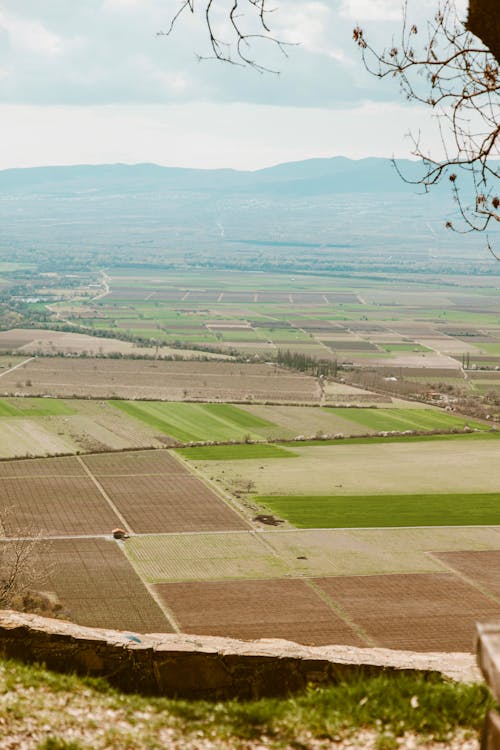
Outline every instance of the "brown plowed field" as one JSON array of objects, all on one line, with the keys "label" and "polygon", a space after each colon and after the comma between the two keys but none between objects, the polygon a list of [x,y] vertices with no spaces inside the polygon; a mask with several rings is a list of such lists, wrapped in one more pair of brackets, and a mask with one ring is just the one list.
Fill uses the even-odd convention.
[{"label": "brown plowed field", "polygon": [[[289,372],[272,366],[227,362],[117,360],[106,359],[50,357],[52,358],[32,360],[22,367],[2,376],[2,389],[12,392],[27,391],[32,395],[44,394],[70,397],[74,394],[78,396],[161,399],[180,400],[184,398],[217,399],[225,401],[243,400],[250,396],[259,400],[300,401],[318,401],[320,394],[314,377]],[[32,382],[30,387],[22,386],[28,379]]]},{"label": "brown plowed field", "polygon": [[44,535],[81,535],[110,533],[113,528],[120,525],[119,521],[89,477],[54,477],[8,478],[0,479],[0,508],[9,510],[6,521],[6,536],[21,536],[30,535],[29,530],[38,532]]},{"label": "brown plowed field", "polygon": [[456,576],[446,573],[406,574],[353,576],[317,579],[316,582],[329,597],[334,601],[382,647],[420,651],[472,651],[476,622],[500,617],[500,605],[490,600]]},{"label": "brown plowed field", "polygon": [[190,474],[184,464],[167,451],[146,451],[144,452],[106,453],[83,456],[82,459],[91,472],[96,476],[117,475],[122,475],[179,474]]},{"label": "brown plowed field", "polygon": [[305,582],[296,580],[275,580],[158,584],[154,587],[172,611],[184,632],[205,635],[216,635],[243,639],[270,638],[282,638],[309,645],[342,644],[360,646],[366,645],[353,630],[330,609]]},{"label": "brown plowed field", "polygon": [[134,632],[172,632],[171,625],[115,542],[103,540],[82,539],[51,541],[48,546],[42,546],[39,556],[41,569],[48,569],[48,581],[39,584],[39,588],[48,592],[54,592],[71,619],[81,625],[125,630]]},{"label": "brown plowed field", "polygon": [[250,527],[198,478],[188,474],[174,474],[167,476],[124,476],[100,477],[99,481],[112,500],[136,533],[152,533],[194,531],[244,530]]},{"label": "brown plowed field", "polygon": [[444,552],[434,553],[433,556],[441,560],[448,566],[463,574],[481,586],[494,596],[500,598],[500,551],[494,550],[482,550],[480,551],[450,552]]},{"label": "brown plowed field", "polygon": [[32,459],[9,461],[0,461],[0,478],[17,477],[32,477],[77,476],[84,476],[86,473],[75,457],[61,457],[63,458],[39,459]]}]

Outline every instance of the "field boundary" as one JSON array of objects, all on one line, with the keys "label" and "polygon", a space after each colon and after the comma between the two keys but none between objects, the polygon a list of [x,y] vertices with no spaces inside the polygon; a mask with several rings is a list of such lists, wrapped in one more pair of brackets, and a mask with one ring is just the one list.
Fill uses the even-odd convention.
[{"label": "field boundary", "polygon": [[119,510],[104,489],[101,484],[86,465],[80,456],[76,456],[76,459],[86,474],[91,480],[111,510],[112,510],[128,532],[135,533],[126,519]]}]

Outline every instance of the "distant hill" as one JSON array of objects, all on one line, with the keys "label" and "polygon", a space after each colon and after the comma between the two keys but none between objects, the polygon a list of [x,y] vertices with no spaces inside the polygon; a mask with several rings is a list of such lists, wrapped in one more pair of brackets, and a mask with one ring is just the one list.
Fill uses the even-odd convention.
[{"label": "distant hill", "polygon": [[[98,267],[134,262],[173,267],[229,267],[259,270],[336,269],[343,272],[361,266],[365,269],[404,267],[405,271],[457,269],[456,257],[478,258],[478,236],[460,237],[444,228],[446,220],[460,221],[447,179],[425,196],[422,186],[403,181],[389,159],[371,158],[352,160],[340,156],[287,163],[255,171],[182,169],[149,164],[114,164],[41,167],[0,171],[0,260],[33,262],[44,269]],[[399,159],[396,166],[407,179],[417,179],[424,172],[422,163]]]},{"label": "distant hill", "polygon": [[[121,164],[57,166],[1,170],[0,175],[0,194],[27,194],[64,195],[91,192],[104,194],[117,191],[123,194],[182,190],[187,192],[244,193],[308,195],[336,193],[371,192],[399,192],[416,189],[401,180],[389,159],[367,158],[359,160],[351,160],[344,157],[324,158],[287,163],[255,171],[185,169],[159,166],[155,164]],[[402,173],[416,180],[423,170],[417,162],[408,160],[398,160],[398,166]]]}]

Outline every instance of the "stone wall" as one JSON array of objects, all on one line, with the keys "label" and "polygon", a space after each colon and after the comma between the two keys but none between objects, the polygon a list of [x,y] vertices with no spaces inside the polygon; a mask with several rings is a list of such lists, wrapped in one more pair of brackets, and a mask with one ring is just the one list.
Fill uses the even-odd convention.
[{"label": "stone wall", "polygon": [[144,635],[83,627],[67,622],[4,610],[0,610],[0,657],[44,664],[50,669],[103,677],[122,690],[175,697],[217,699],[231,697],[247,698],[285,694],[302,689],[309,684],[332,683],[349,674],[360,670],[368,674],[382,670],[409,670],[441,673],[456,680],[471,681],[481,679],[472,654],[417,653],[382,649],[361,649],[347,646],[307,647],[281,640],[264,640],[245,642],[224,638],[178,634],[154,634]]}]

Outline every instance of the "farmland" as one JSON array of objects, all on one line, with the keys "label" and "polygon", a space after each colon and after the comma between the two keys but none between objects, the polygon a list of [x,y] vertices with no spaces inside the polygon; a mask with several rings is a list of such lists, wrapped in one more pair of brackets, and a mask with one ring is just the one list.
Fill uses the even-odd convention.
[{"label": "farmland", "polygon": [[[491,428],[498,411],[493,391],[500,386],[500,320],[496,311],[496,279],[444,276],[433,280],[366,277],[155,271],[112,268],[102,276],[102,291],[67,295],[47,307],[51,330],[18,328],[0,332],[0,346],[10,353],[0,357],[0,458],[38,455],[39,459],[0,460],[0,507],[4,515],[2,544],[10,544],[21,535],[42,534],[39,550],[40,569],[48,568],[44,589],[77,622],[136,631],[180,631],[247,638],[278,637],[316,645],[332,643],[431,650],[471,650],[475,619],[500,616],[499,590],[500,538],[498,436]],[[278,366],[283,349],[343,365],[334,378]],[[461,413],[461,406],[488,393],[487,411]],[[114,527],[123,527],[131,537],[122,543],[110,538]],[[223,442],[183,448],[179,444]],[[40,458],[54,453],[71,454],[60,458]]]},{"label": "farmland", "polygon": [[286,519],[297,528],[346,528],[369,527],[480,525],[486,524],[500,525],[500,493],[478,494],[455,494],[403,495],[373,495],[351,496],[346,495],[316,496],[259,496],[255,499],[278,516]]},{"label": "farmland", "polygon": [[404,487],[404,494],[413,495],[497,493],[500,480],[500,471],[496,458],[498,454],[498,443],[496,439],[470,439],[465,436],[436,441],[432,440],[387,442],[370,439],[360,444],[356,441],[336,441],[332,444],[317,443],[303,446],[299,443],[293,443],[294,458],[281,458],[222,461],[194,461],[195,465],[228,491],[235,482],[251,483],[255,496],[333,496],[353,496],[400,495]]},{"label": "farmland", "polygon": [[140,404],[117,401],[113,404],[129,415],[137,418],[154,428],[182,442],[195,441],[213,441],[236,440],[243,441],[246,436],[252,439],[262,439],[273,435],[273,430],[276,426],[270,422],[229,404],[162,403],[158,402]]},{"label": "farmland", "polygon": [[77,397],[135,399],[139,398],[180,401],[187,399],[205,401],[215,400],[228,401],[276,400],[283,402],[319,402],[320,390],[315,378],[264,364],[254,365],[233,362],[177,361],[79,358],[53,358],[31,359],[14,371],[7,372],[0,378],[1,389],[5,395],[46,395],[66,398]]},{"label": "farmland", "polygon": [[[496,495],[452,496],[448,495],[383,497],[365,494],[357,501],[345,493],[333,498],[338,510],[350,515],[352,528],[337,529],[327,507],[317,509],[322,523],[303,524],[326,528],[300,529],[300,519],[290,518],[286,527],[266,528],[242,494],[229,496],[191,470],[187,455],[195,451],[273,449],[275,457],[259,455],[257,465],[281,464],[283,447],[247,444],[236,446],[209,446],[180,450],[183,460],[168,450],[130,451],[48,459],[0,461],[1,498],[5,515],[2,544],[12,544],[19,534],[37,534],[39,569],[47,572],[40,587],[66,614],[80,623],[122,628],[138,632],[179,630],[244,638],[281,637],[313,645],[333,643],[386,646],[423,650],[470,650],[475,618],[500,616],[496,570],[500,556],[500,534]],[[440,441],[440,449],[455,442],[462,453],[497,446],[494,440],[474,440],[474,434]],[[341,452],[349,445],[295,447],[285,464],[291,467],[305,454]],[[355,450],[406,449],[405,443],[377,444],[352,445]],[[120,525],[132,535],[124,542],[113,541],[109,530]],[[226,468],[237,465],[240,481],[243,467],[256,459],[221,461]],[[279,497],[266,499],[273,511],[282,512]],[[200,461],[211,476],[217,461]],[[414,450],[435,444],[429,440],[413,444]],[[405,522],[405,528],[398,528],[398,512]],[[425,521],[444,525],[421,527]],[[444,604],[436,615],[437,602]],[[467,600],[467,612],[460,602]]]}]

